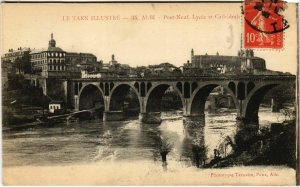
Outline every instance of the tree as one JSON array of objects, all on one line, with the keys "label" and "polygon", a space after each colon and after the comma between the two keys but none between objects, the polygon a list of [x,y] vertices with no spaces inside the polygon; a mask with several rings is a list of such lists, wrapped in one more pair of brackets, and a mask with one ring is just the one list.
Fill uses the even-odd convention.
[{"label": "tree", "polygon": [[285,117],[285,120],[284,121],[290,120],[294,118],[295,117],[294,113],[295,112],[287,108],[283,108],[281,111]]},{"label": "tree", "polygon": [[30,55],[27,53],[25,53],[22,58],[21,60],[22,62],[22,67],[21,65],[22,71],[26,74],[30,74],[32,71],[32,66],[30,60]]},{"label": "tree", "polygon": [[20,58],[16,58],[15,63],[16,72],[19,74],[21,74],[22,70],[21,71],[22,67],[21,69],[22,62]]},{"label": "tree", "polygon": [[16,58],[15,63],[15,67],[17,71],[19,74],[23,73],[27,73],[27,74],[31,73],[32,69],[32,66],[30,60],[30,55],[27,53],[26,53],[20,58]]}]

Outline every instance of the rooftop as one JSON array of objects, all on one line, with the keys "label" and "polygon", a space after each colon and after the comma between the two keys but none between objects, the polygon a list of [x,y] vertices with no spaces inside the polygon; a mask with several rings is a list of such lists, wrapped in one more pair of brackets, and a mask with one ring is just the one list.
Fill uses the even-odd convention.
[{"label": "rooftop", "polygon": [[32,54],[44,52],[64,52],[61,48],[57,47],[47,47],[49,48],[34,49],[29,53]]}]

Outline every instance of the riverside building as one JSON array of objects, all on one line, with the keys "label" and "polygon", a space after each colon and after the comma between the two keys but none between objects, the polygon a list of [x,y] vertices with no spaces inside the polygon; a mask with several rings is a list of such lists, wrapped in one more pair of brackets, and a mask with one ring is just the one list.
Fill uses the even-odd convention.
[{"label": "riverside building", "polygon": [[47,78],[50,77],[65,77],[66,75],[66,52],[60,48],[56,46],[56,42],[53,37],[53,34],[51,34],[51,38],[48,44],[48,48],[44,49],[34,50],[30,52],[32,68],[34,74],[38,74],[42,76]]}]

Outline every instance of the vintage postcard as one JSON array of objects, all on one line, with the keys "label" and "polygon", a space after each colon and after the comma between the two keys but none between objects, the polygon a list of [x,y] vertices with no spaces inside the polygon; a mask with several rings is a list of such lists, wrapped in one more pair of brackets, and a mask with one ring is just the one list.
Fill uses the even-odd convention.
[{"label": "vintage postcard", "polygon": [[298,4],[276,0],[247,0],[243,2],[228,2],[150,3],[7,3],[1,3],[1,48],[3,180],[4,185],[296,185],[298,167],[298,99],[297,87],[298,73]]}]

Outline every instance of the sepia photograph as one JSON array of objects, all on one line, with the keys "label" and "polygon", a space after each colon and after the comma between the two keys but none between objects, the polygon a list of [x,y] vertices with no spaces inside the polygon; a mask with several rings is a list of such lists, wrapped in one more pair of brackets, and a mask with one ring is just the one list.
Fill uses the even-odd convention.
[{"label": "sepia photograph", "polygon": [[187,185],[296,185],[299,176],[298,143],[299,138],[298,93],[298,4],[277,0],[246,0],[242,2],[177,2],[77,3],[73,2],[57,3],[43,2],[29,3],[1,2],[1,26],[2,140],[2,176],[4,185]]}]

